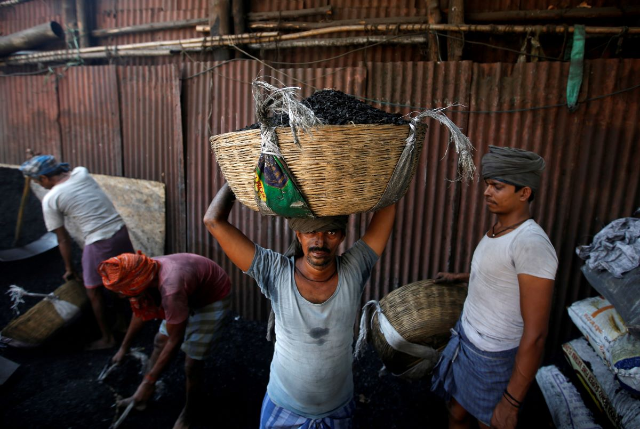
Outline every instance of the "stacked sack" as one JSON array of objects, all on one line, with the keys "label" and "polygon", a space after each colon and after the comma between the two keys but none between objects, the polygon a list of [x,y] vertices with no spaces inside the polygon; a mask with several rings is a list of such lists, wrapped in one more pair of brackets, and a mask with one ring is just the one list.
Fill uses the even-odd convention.
[{"label": "stacked sack", "polygon": [[[613,222],[596,235],[593,244],[577,248],[578,255],[588,260],[583,270],[590,283],[602,296],[588,298],[574,303],[568,309],[569,315],[584,337],[563,344],[563,351],[592,397],[597,399],[599,406],[616,427],[627,428],[640,428],[640,338],[636,329],[640,314],[640,219],[624,218]],[[631,321],[633,329],[629,329],[627,320]]]}]

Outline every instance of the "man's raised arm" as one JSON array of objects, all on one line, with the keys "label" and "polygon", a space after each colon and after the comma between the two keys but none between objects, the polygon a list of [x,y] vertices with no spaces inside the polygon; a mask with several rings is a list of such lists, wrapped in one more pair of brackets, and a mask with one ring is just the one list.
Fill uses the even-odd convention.
[{"label": "man's raised arm", "polygon": [[393,227],[396,213],[396,205],[392,204],[375,212],[362,239],[379,257],[382,254],[386,245]]},{"label": "man's raised arm", "polygon": [[226,182],[213,199],[203,219],[205,225],[210,234],[217,240],[225,253],[238,268],[245,272],[249,269],[253,260],[255,252],[255,244],[238,229],[227,221],[235,200],[235,196]]}]

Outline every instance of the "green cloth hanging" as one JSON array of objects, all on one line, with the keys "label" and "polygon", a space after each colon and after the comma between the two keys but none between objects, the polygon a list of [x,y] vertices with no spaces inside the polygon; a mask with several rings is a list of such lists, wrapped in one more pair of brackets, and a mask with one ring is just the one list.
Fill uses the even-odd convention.
[{"label": "green cloth hanging", "polygon": [[583,78],[585,46],[585,26],[581,25],[575,25],[574,30],[571,57],[571,61],[567,85],[567,105],[570,111],[572,112],[576,110],[579,93]]},{"label": "green cloth hanging", "polygon": [[255,172],[255,186],[256,198],[263,202],[272,212],[278,215],[286,217],[314,217],[312,211],[308,206],[305,199],[292,179],[293,176],[287,167],[283,159],[277,156],[263,153],[260,157]]}]

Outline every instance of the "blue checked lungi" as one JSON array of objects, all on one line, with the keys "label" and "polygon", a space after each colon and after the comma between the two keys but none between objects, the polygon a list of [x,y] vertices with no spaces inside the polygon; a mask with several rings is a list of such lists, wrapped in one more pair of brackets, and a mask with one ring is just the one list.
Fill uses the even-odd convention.
[{"label": "blue checked lungi", "polygon": [[482,423],[489,426],[493,412],[510,380],[518,348],[497,352],[482,351],[473,345],[466,336],[459,320],[452,331],[452,337],[443,352],[434,370],[431,390],[440,396],[448,402],[452,397],[467,411]]},{"label": "blue checked lungi", "polygon": [[348,404],[325,417],[315,419],[303,417],[273,403],[266,392],[263,400],[260,421],[260,429],[287,429],[291,428],[308,429],[352,429],[352,418],[356,405],[355,400],[352,399]]},{"label": "blue checked lungi", "polygon": [[[222,333],[227,320],[231,302],[230,293],[227,297],[201,308],[195,310],[191,310],[188,320],[184,339],[181,350],[194,360],[203,360],[213,351]],[[158,331],[163,335],[168,336],[165,319],[163,320]]]}]

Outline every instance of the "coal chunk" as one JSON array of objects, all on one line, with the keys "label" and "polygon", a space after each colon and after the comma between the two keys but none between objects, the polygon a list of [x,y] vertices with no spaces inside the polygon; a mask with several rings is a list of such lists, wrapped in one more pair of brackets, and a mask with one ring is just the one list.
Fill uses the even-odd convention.
[{"label": "coal chunk", "polygon": [[[301,101],[310,108],[321,121],[326,125],[369,124],[385,124],[404,125],[410,122],[403,118],[401,114],[397,113],[389,113],[374,107],[352,96],[337,90],[329,89],[316,91],[313,95]],[[270,126],[289,126],[289,119],[288,115],[276,115],[271,118]],[[256,123],[239,130],[260,129],[260,124]]]}]

